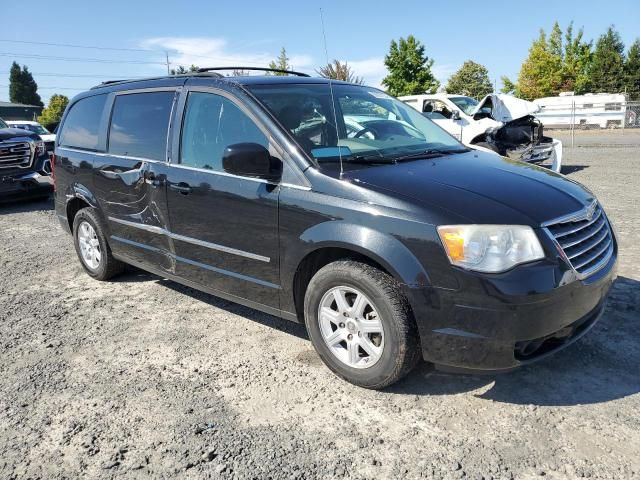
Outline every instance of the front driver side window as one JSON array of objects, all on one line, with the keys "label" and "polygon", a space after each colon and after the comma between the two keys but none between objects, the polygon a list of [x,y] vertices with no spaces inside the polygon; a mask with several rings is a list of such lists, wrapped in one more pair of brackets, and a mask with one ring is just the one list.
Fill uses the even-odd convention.
[{"label": "front driver side window", "polygon": [[181,164],[193,167],[216,171],[223,171],[222,162],[223,153],[226,147],[239,143],[258,143],[268,149],[269,145],[268,138],[242,110],[227,98],[216,94],[197,92],[191,92],[188,96],[182,131],[180,152]]}]

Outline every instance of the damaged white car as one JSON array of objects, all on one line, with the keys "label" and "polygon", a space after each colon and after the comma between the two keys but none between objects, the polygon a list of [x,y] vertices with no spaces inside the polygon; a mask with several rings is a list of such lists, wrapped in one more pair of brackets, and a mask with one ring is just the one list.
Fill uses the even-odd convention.
[{"label": "damaged white car", "polygon": [[402,101],[418,110],[465,144],[472,147],[493,151],[503,156],[541,165],[546,166],[556,172],[560,172],[562,160],[562,144],[559,140],[544,136],[542,123],[534,116],[541,108],[534,103],[503,94],[489,94],[480,102],[468,96],[445,94],[433,94],[431,95],[416,95],[399,97]]}]

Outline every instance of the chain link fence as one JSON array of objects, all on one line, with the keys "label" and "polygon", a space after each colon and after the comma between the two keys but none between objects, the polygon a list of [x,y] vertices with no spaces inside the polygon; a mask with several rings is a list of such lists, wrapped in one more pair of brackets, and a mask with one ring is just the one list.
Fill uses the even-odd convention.
[{"label": "chain link fence", "polygon": [[597,94],[599,95],[565,96],[534,100],[542,108],[535,115],[543,124],[548,135],[561,137],[566,146],[578,146],[600,144],[609,144],[618,145],[627,144],[640,146],[640,101],[628,101],[623,94]]}]

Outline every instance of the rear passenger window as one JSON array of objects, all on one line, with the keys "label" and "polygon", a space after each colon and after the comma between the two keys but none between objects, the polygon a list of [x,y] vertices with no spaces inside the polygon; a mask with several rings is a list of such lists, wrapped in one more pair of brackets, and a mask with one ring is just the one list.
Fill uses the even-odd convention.
[{"label": "rear passenger window", "polygon": [[210,93],[191,92],[188,97],[182,132],[181,147],[181,163],[188,166],[217,171],[222,171],[222,158],[225,148],[231,145],[239,143],[256,143],[269,148],[269,142],[266,136],[247,115],[232,102],[224,97]]},{"label": "rear passenger window", "polygon": [[109,134],[109,154],[129,156],[161,161],[166,161],[167,136],[174,92],[150,92],[146,93],[126,94],[116,96],[113,109]]},{"label": "rear passenger window", "polygon": [[106,94],[102,94],[84,98],[73,104],[62,126],[59,136],[59,145],[61,146],[98,151],[99,141],[99,129],[107,96]]}]

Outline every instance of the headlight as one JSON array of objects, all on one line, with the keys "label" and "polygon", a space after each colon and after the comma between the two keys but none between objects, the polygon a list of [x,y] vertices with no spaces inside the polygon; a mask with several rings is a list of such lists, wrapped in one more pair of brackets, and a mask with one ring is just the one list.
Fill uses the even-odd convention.
[{"label": "headlight", "polygon": [[46,149],[44,141],[40,140],[35,142],[36,151],[38,156],[42,155],[42,154],[46,153]]},{"label": "headlight", "polygon": [[441,226],[437,228],[440,238],[451,263],[470,270],[495,273],[505,271],[519,264],[544,258],[544,253],[541,245],[532,228],[528,226],[494,225],[453,225],[451,226]]}]

